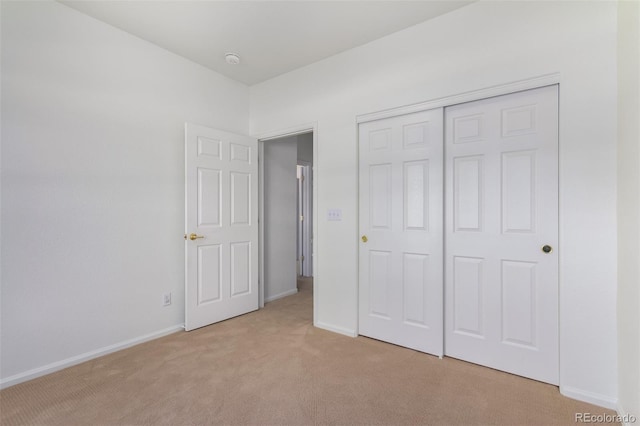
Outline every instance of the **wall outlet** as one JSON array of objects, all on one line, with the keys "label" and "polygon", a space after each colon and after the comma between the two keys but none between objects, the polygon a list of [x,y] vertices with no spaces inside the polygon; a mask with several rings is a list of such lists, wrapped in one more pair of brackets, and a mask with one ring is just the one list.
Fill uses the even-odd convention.
[{"label": "wall outlet", "polygon": [[167,293],[163,295],[163,306],[166,306],[171,305],[171,297],[172,297],[171,293]]}]

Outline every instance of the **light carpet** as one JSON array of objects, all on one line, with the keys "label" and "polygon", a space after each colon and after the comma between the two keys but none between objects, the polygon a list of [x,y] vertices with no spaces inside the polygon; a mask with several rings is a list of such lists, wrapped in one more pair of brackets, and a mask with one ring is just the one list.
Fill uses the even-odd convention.
[{"label": "light carpet", "polygon": [[312,283],[301,281],[299,294],[268,303],[264,309],[190,332],[180,332],[84,363],[4,390],[0,392],[0,422],[3,426],[18,425],[321,425],[573,425],[576,413],[616,414],[612,411],[563,397],[556,387],[450,358],[442,359],[364,337],[352,338],[315,328],[312,324]]}]

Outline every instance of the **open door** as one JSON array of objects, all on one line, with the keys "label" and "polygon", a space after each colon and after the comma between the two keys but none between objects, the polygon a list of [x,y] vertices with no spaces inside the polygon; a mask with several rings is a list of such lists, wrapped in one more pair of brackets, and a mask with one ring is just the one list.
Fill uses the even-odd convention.
[{"label": "open door", "polygon": [[185,123],[185,162],[186,184],[185,217],[185,329],[188,331],[258,309],[259,298],[258,277],[258,185],[257,140],[249,137],[192,124]]},{"label": "open door", "polygon": [[298,275],[308,277],[312,276],[312,241],[312,225],[311,227],[312,216],[310,203],[312,198],[310,181],[311,175],[311,164],[306,162],[299,162],[297,166],[298,192],[298,243]]}]

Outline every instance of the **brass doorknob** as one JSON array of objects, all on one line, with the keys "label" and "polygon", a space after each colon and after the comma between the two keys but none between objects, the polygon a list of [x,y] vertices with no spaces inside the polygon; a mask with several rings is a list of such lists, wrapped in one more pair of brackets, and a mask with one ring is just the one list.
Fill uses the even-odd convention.
[{"label": "brass doorknob", "polygon": [[549,245],[545,245],[542,247],[542,251],[547,254],[552,252],[553,250],[553,248]]},{"label": "brass doorknob", "polygon": [[200,236],[194,233],[192,233],[189,235],[189,239],[193,241],[194,240],[198,239],[202,239],[206,237],[202,236]]},{"label": "brass doorknob", "polygon": [[369,240],[368,239],[366,235],[363,235],[362,238],[362,242],[365,243]]}]

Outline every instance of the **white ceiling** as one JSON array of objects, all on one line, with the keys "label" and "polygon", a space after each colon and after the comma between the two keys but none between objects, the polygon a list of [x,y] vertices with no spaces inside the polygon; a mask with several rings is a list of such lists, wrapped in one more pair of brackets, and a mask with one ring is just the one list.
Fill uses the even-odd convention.
[{"label": "white ceiling", "polygon": [[[204,1],[175,0],[170,1],[58,0],[63,4],[148,41],[247,85],[252,85],[371,41],[464,6],[472,2],[455,0],[391,1]],[[237,66],[228,65],[224,59],[225,52],[234,52],[240,55],[242,62]]]}]

